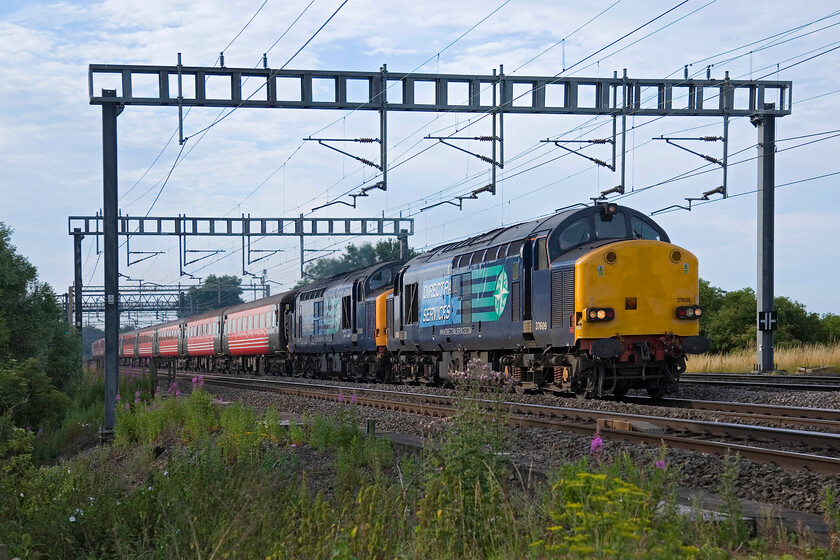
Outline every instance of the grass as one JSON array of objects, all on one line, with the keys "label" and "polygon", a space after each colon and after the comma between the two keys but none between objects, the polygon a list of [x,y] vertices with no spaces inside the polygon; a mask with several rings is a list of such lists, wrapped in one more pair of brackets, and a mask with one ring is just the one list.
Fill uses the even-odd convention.
[{"label": "grass", "polygon": [[[490,394],[467,378],[458,396],[457,415],[438,424],[421,454],[397,456],[387,440],[363,437],[357,406],[344,402],[334,418],[310,417],[300,424],[284,425],[273,407],[262,413],[240,404],[223,406],[197,386],[189,396],[141,395],[118,411],[115,446],[97,449],[54,467],[27,465],[26,445],[31,435],[19,430],[20,440],[0,444],[0,457],[16,451],[14,464],[0,461],[0,543],[8,544],[12,558],[182,558],[356,559],[654,558],[838,558],[790,534],[782,538],[770,530],[752,536],[740,520],[735,493],[737,461],[723,461],[720,492],[732,516],[726,523],[707,524],[676,513],[673,489],[680,472],[663,447],[636,461],[624,454],[609,454],[600,437],[592,440],[590,457],[555,470],[539,485],[524,479],[507,455],[502,406],[488,419],[475,403],[475,395],[501,404],[503,396]],[[840,531],[837,492],[827,492],[824,509],[834,531]]]},{"label": "grass", "polygon": [[[840,343],[824,345],[811,344],[785,348],[775,348],[774,353],[774,360],[776,364],[776,369],[794,373],[801,367],[808,368],[816,368],[827,367],[830,372],[840,372]],[[743,373],[755,371],[756,353],[755,347],[724,354],[708,354],[690,357],[687,364],[687,372],[714,372]]]}]

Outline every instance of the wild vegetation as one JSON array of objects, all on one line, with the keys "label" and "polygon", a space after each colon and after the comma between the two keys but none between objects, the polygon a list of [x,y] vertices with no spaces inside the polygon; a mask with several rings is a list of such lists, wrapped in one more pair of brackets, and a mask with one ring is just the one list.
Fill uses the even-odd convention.
[{"label": "wild vegetation", "polygon": [[[468,383],[460,394],[457,415],[430,426],[427,444],[420,454],[399,454],[387,440],[363,436],[353,396],[344,397],[335,418],[311,417],[300,423],[283,423],[276,408],[260,413],[244,405],[219,402],[202,389],[202,378],[195,377],[191,394],[183,397],[175,387],[153,390],[145,376],[134,374],[122,383],[114,447],[96,449],[54,466],[35,467],[30,457],[33,434],[19,429],[0,441],[0,456],[13,459],[0,463],[0,542],[21,558],[392,558],[837,558],[836,553],[813,546],[807,539],[768,531],[753,535],[741,520],[738,500],[734,498],[737,462],[727,462],[720,491],[730,515],[725,522],[709,523],[678,513],[672,489],[679,467],[662,448],[637,463],[623,454],[610,454],[598,434],[591,442],[589,457],[550,473],[539,483],[508,460],[501,407],[488,419],[474,401],[478,384]],[[837,496],[829,490],[824,503],[831,526],[840,530]],[[481,394],[485,398],[501,403],[500,396]],[[100,382],[89,372],[89,387]]]},{"label": "wild vegetation", "polygon": [[[745,372],[754,370],[757,327],[756,321],[757,307],[755,292],[749,288],[727,292],[700,279],[700,300],[704,313],[700,320],[700,333],[711,340],[711,353],[693,357],[689,360],[689,371],[704,372]],[[840,316],[832,313],[820,315],[806,310],[804,305],[786,297],[775,297],[774,306],[778,316],[778,330],[774,332],[775,360],[779,369],[794,372],[800,367],[825,367],[840,372]]]}]

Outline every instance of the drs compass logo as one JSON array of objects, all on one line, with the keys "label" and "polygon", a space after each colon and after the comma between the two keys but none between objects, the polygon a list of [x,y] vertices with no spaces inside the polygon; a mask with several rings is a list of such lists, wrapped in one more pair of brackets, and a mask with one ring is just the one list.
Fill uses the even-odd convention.
[{"label": "drs compass logo", "polygon": [[505,308],[509,293],[508,277],[504,269],[502,269],[497,279],[495,287],[494,296],[495,300],[494,304],[497,317],[500,316]]}]

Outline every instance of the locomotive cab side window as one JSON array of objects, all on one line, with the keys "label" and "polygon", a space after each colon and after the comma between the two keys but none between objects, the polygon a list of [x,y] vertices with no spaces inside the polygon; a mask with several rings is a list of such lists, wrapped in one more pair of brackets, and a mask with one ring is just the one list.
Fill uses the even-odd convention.
[{"label": "locomotive cab side window", "polygon": [[535,270],[544,270],[548,268],[548,255],[546,249],[546,237],[538,239],[535,245],[535,259],[534,257]]},{"label": "locomotive cab side window", "polygon": [[376,291],[392,282],[392,272],[390,267],[386,267],[381,270],[369,278],[368,282],[369,290],[372,291]]},{"label": "locomotive cab side window", "polygon": [[559,237],[559,243],[561,251],[565,251],[585,242],[590,240],[590,227],[588,217],[583,217],[568,225],[562,232]]},{"label": "locomotive cab side window", "polygon": [[410,324],[417,323],[419,316],[418,283],[413,283],[404,286],[405,290],[405,306],[406,314],[405,323]]},{"label": "locomotive cab side window", "polygon": [[636,216],[631,216],[631,230],[634,239],[641,239],[661,241],[660,233],[649,223]]}]

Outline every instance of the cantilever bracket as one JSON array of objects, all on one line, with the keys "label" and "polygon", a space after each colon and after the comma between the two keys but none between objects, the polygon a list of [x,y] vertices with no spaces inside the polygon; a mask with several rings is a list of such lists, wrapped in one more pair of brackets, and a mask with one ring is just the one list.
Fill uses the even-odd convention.
[{"label": "cantilever bracket", "polygon": [[325,142],[346,142],[369,143],[378,142],[376,143],[381,143],[380,139],[372,138],[342,139],[321,139],[308,137],[303,139],[305,141],[317,141],[320,145],[352,158],[364,164],[375,168],[380,171],[384,169],[379,165],[367,159],[360,157],[331,145]]},{"label": "cantilever bracket", "polygon": [[472,191],[468,194],[458,196],[451,200],[442,201],[425,207],[420,210],[422,212],[441,205],[450,204],[459,208],[459,210],[463,210],[463,200],[477,199],[479,194],[483,192],[490,192],[491,194],[495,194],[495,188],[493,184],[489,184]]},{"label": "cantilever bracket", "polygon": [[691,138],[672,138],[661,136],[652,138],[652,140],[663,140],[668,144],[674,146],[697,156],[707,161],[721,166],[722,167],[725,165],[723,161],[708,155],[692,150],[674,142],[674,140],[691,141],[689,140],[711,142],[719,141],[723,141],[724,137],[710,136]]},{"label": "cantilever bracket", "polygon": [[336,204],[342,204],[356,209],[356,204],[357,198],[364,197],[368,197],[368,192],[377,189],[384,191],[388,189],[383,181],[380,181],[372,185],[362,188],[359,193],[351,194],[350,195],[353,199],[353,204],[339,200],[334,200],[323,205],[312,208],[311,212]]},{"label": "cantilever bracket", "polygon": [[425,139],[437,140],[443,144],[470,155],[501,169],[504,168],[504,164],[493,159],[460,147],[447,141],[448,140],[467,140],[488,141],[497,142],[502,140],[495,136],[462,137],[452,137],[426,136]]},{"label": "cantilever bracket", "polygon": [[542,143],[553,143],[555,146],[563,149],[570,153],[580,156],[594,163],[599,166],[605,167],[613,172],[616,170],[615,161],[611,164],[597,158],[594,158],[581,153],[579,150],[573,150],[561,144],[564,142],[574,142],[590,144],[614,144],[614,140],[610,139],[577,140],[555,140],[547,139],[545,140],[541,140]]},{"label": "cantilever bracket", "polygon": [[676,205],[672,205],[662,209],[652,212],[651,215],[656,215],[672,209],[683,209],[688,211],[692,211],[692,203],[698,201],[710,201],[710,196],[717,194],[725,195],[725,190],[723,186],[704,192],[700,197],[689,197],[684,199],[688,202],[688,206]]}]

